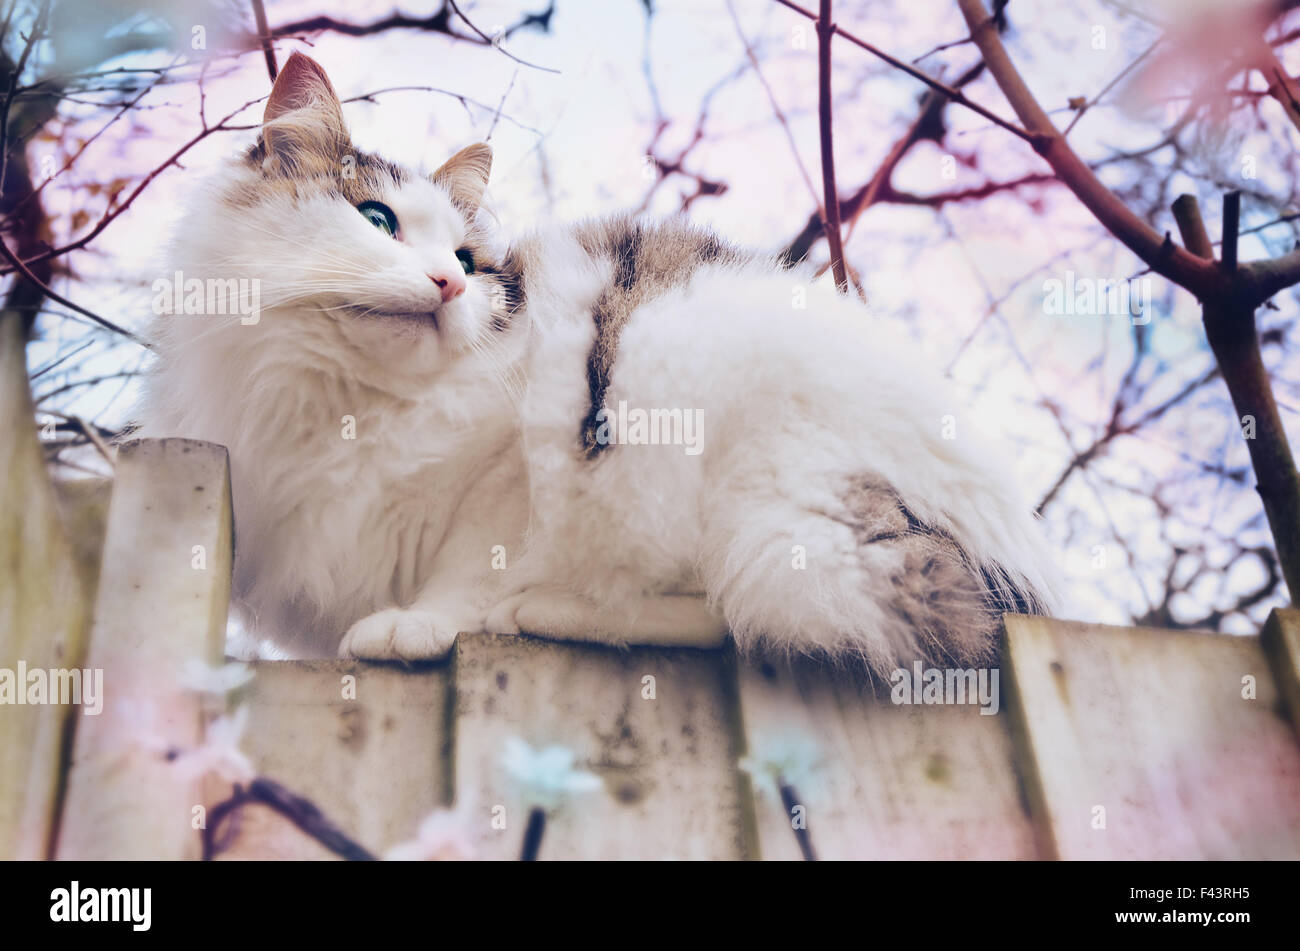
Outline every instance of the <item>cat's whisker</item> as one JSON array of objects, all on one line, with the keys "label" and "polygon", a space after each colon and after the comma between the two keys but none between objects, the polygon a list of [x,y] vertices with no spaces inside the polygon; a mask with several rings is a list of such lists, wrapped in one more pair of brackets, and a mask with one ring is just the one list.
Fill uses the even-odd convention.
[{"label": "cat's whisker", "polygon": [[273,238],[278,242],[290,244],[312,253],[312,257],[356,265],[355,258],[349,258],[342,256],[332,256],[329,252],[317,245],[299,239],[284,232],[262,227],[251,221],[245,221],[243,226]]},{"label": "cat's whisker", "polygon": [[517,416],[520,412],[525,391],[525,386],[521,371],[517,363],[507,365],[494,350],[491,340],[477,336],[469,341],[470,348],[487,366],[494,379],[502,388]]},{"label": "cat's whisker", "polygon": [[240,318],[233,315],[218,317],[197,317],[181,316],[169,319],[198,320],[212,320],[212,326],[205,328],[202,332],[170,345],[178,351],[191,349],[201,343],[207,342],[208,338],[237,324]]}]

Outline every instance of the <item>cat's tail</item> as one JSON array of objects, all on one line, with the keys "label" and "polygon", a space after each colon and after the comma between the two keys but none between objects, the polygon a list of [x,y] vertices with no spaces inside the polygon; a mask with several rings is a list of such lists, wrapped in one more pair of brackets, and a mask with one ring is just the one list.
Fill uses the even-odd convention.
[{"label": "cat's tail", "polygon": [[[1046,550],[1029,513],[1015,513],[1011,524],[963,526],[931,511],[918,515],[883,478],[868,475],[855,479],[847,489],[829,495],[787,491],[763,497],[739,490],[707,518],[704,579],[711,601],[722,611],[741,650],[756,647],[839,658],[860,657],[883,677],[918,660],[937,667],[964,667],[997,664],[998,637],[1003,613],[1047,613],[1055,600]],[[1006,501],[990,490],[989,496],[1006,508]]]}]

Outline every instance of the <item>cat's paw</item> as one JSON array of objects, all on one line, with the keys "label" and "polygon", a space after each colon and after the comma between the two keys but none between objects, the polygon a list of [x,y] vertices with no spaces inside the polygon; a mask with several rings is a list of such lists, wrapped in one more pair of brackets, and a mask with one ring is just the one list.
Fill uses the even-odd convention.
[{"label": "cat's paw", "polygon": [[519,609],[528,597],[528,590],[516,594],[502,601],[490,611],[484,625],[486,633],[502,635],[519,635],[521,630],[518,614]]},{"label": "cat's paw", "polygon": [[377,612],[355,623],[349,630],[340,644],[339,657],[378,660],[430,660],[442,658],[449,652],[461,625],[449,622],[443,615],[425,610],[392,608]]}]

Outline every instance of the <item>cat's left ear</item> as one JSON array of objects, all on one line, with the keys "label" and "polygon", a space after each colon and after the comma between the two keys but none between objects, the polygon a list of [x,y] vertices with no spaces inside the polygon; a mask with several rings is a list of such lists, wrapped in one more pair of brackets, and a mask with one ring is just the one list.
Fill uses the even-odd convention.
[{"label": "cat's left ear", "polygon": [[295,51],[284,64],[275,81],[265,109],[262,137],[268,157],[286,170],[298,170],[315,165],[333,166],[347,148],[349,140],[339,99],[324,70],[312,59]]},{"label": "cat's left ear", "polygon": [[431,175],[433,182],[448,190],[454,204],[471,213],[479,207],[489,178],[492,160],[492,148],[485,143],[476,143],[459,151]]}]

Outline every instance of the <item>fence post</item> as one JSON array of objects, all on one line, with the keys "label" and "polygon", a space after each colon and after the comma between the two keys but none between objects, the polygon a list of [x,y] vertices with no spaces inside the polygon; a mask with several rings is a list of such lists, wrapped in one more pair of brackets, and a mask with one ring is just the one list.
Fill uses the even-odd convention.
[{"label": "fence post", "polygon": [[1300,738],[1300,610],[1288,607],[1275,609],[1271,612],[1261,635],[1261,641],[1273,672],[1273,676],[1288,712],[1292,723]]},{"label": "fence post", "polygon": [[1300,753],[1289,725],[1278,715],[1279,692],[1258,637],[1100,625],[1007,614],[1005,668],[1011,675],[1010,709],[1032,813],[1050,856],[1066,859],[1268,859],[1293,857],[1300,852]]},{"label": "fence post", "polygon": [[202,794],[193,778],[173,761],[178,751],[193,749],[203,736],[202,698],[182,685],[183,670],[192,662],[221,663],[229,598],[232,560],[232,513],[227,453],[223,447],[184,438],[127,442],[119,452],[86,667],[103,670],[104,702],[100,715],[79,717],[57,845],[58,858],[97,859],[186,859],[199,857]]},{"label": "fence post", "polygon": [[65,729],[72,706],[18,703],[17,691],[27,700],[27,684],[16,682],[20,663],[29,671],[79,666],[88,611],[76,559],[64,533],[34,424],[33,407],[29,390],[22,323],[17,312],[0,313],[0,464],[4,469],[0,484],[0,655],[0,667],[8,673],[15,696],[0,707],[0,859],[44,859],[48,854],[65,746]]}]

